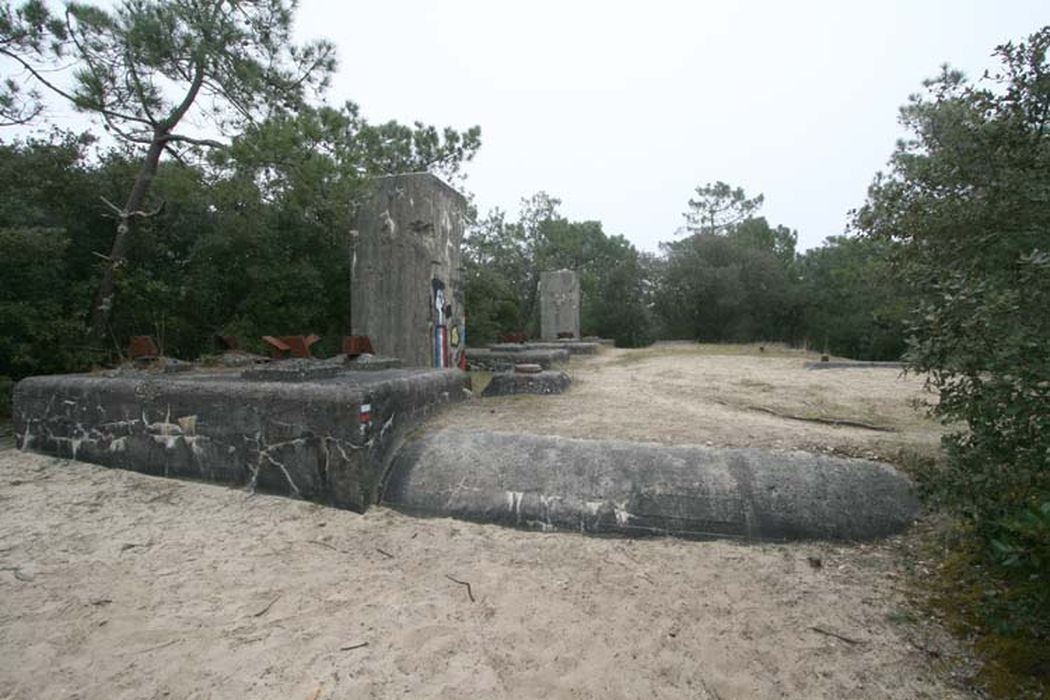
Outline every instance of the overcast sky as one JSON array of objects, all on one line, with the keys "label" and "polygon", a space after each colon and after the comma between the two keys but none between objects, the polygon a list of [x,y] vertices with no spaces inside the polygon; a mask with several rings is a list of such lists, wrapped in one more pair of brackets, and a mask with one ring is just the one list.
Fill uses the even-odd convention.
[{"label": "overcast sky", "polygon": [[483,146],[468,172],[467,185],[482,212],[497,206],[516,213],[519,199],[542,189],[563,200],[563,213],[571,219],[601,219],[607,233],[624,235],[642,249],[655,251],[658,241],[671,239],[695,186],[720,179],[766,197],[763,213],[773,223],[798,229],[802,249],[844,231],[850,209],[860,205],[874,173],[884,166],[901,131],[896,123],[899,105],[946,61],[975,77],[994,64],[990,56],[995,44],[1024,37],[1050,21],[1050,4],[1046,0],[821,2],[597,2],[533,0],[529,2],[405,1],[346,3],[329,0],[301,0],[298,28],[300,38],[327,38],[337,43],[341,65],[327,102],[356,101],[370,120],[419,121],[462,128],[481,125]]}]

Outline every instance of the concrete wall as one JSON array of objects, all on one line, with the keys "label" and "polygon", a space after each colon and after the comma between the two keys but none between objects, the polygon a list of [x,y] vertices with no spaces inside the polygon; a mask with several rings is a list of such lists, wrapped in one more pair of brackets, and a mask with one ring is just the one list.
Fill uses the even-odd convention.
[{"label": "concrete wall", "polygon": [[542,339],[556,339],[559,333],[572,333],[572,337],[578,339],[580,335],[580,287],[577,272],[570,270],[542,271],[539,286],[541,333]]},{"label": "concrete wall", "polygon": [[383,370],[372,372],[344,372],[335,377],[314,381],[292,382],[250,381],[231,373],[163,375],[138,373],[127,376],[73,375],[31,377],[17,383],[14,394],[14,420],[19,448],[150,474],[238,485],[359,511],[376,502],[387,461],[404,436],[440,405],[465,398],[467,375],[457,370]]},{"label": "concrete wall", "polygon": [[[466,201],[460,194],[436,177],[426,172],[375,178],[370,198],[358,209],[351,265],[351,333],[370,336],[377,354],[402,358],[406,367],[457,366],[465,348],[464,315],[464,296],[460,256],[460,248],[465,226]],[[448,352],[437,352],[441,342],[447,342]],[[436,333],[443,326],[443,337]]]}]

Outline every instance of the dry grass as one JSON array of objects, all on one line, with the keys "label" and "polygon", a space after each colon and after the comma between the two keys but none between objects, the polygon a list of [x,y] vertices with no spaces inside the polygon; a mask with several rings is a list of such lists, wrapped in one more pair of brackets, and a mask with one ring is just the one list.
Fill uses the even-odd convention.
[{"label": "dry grass", "polygon": [[[881,367],[815,371],[804,369],[804,363],[820,359],[817,354],[768,343],[760,353],[758,345],[704,345],[692,343],[667,343],[640,350],[607,349],[599,356],[575,356],[568,367],[575,383],[567,393],[557,396],[515,396],[472,400],[438,417],[436,425],[560,435],[570,437],[630,439],[676,445],[754,446],[786,450],[799,449],[878,457],[897,462],[902,452],[930,458],[938,454],[942,427],[928,417],[920,404],[930,398],[919,378],[903,375],[898,369]],[[805,419],[853,421],[885,430],[819,424]]]}]

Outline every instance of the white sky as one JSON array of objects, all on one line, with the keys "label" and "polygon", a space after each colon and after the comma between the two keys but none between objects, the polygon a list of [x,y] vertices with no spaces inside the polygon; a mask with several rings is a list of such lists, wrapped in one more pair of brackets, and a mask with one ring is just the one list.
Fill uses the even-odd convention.
[{"label": "white sky", "polygon": [[720,179],[767,197],[763,213],[771,222],[799,229],[800,249],[819,245],[825,236],[843,233],[850,209],[861,205],[873,174],[884,166],[901,131],[896,122],[898,107],[947,61],[975,77],[995,64],[989,55],[996,44],[1026,36],[1050,20],[1047,0],[822,2],[598,2],[533,0],[529,2],[393,0],[367,3],[301,0],[297,31],[302,38],[329,38],[337,44],[341,63],[327,102],[356,101],[370,120],[420,121],[457,127],[482,126],[482,149],[468,169],[468,184],[482,213],[497,205],[516,213],[519,199],[542,189],[563,200],[562,212],[571,219],[601,219],[608,234],[621,233],[643,250],[655,250],[658,242],[671,238],[695,186]]}]

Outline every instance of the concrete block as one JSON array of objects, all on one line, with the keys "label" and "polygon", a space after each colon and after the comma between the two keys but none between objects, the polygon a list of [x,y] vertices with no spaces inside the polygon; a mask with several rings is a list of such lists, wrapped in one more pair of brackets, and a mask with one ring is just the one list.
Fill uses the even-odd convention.
[{"label": "concrete block", "polygon": [[570,358],[569,351],[562,349],[528,349],[515,352],[500,352],[488,349],[468,348],[467,353],[468,369],[498,372],[511,371],[517,363],[531,363],[540,365],[543,369],[549,369],[555,364],[568,362]]},{"label": "concrete block", "polygon": [[541,337],[545,340],[557,340],[560,334],[571,334],[571,338],[580,339],[580,287],[577,273],[571,270],[541,271],[539,286]]},{"label": "concrete block", "polygon": [[372,181],[369,197],[361,204],[355,219],[355,234],[351,254],[351,300],[350,319],[352,334],[369,336],[378,354],[402,358],[406,367],[456,367],[465,348],[464,297],[460,252],[466,217],[466,201],[460,194],[436,177],[426,172],[377,178]]},{"label": "concrete block", "polygon": [[247,380],[234,371],[172,375],[67,375],[30,377],[15,385],[14,414],[17,444],[20,448],[150,474],[238,485],[362,512],[377,500],[385,464],[404,434],[441,405],[466,398],[467,375],[459,370],[381,370],[373,372],[348,371],[329,377],[296,378],[284,375]]},{"label": "concrete block", "polygon": [[561,394],[571,385],[571,379],[566,372],[558,371],[542,371],[537,373],[520,373],[514,372],[500,373],[493,376],[481,395],[486,397],[521,394]]},{"label": "concrete block", "polygon": [[572,355],[581,354],[596,354],[602,349],[603,344],[596,342],[574,341],[538,341],[523,344],[503,343],[490,345],[489,349],[495,352],[519,354],[530,351],[563,350]]}]

